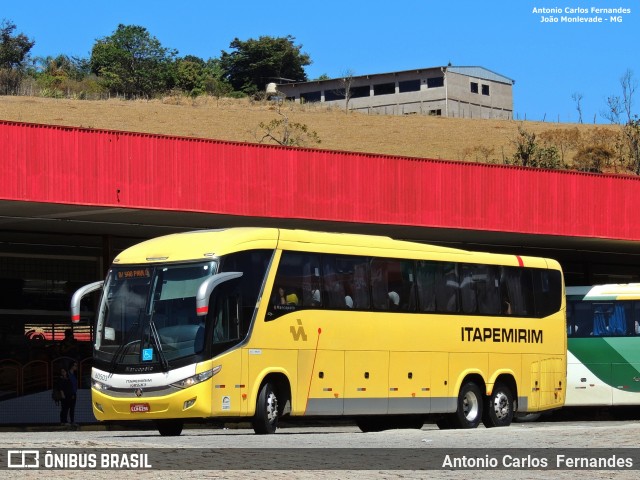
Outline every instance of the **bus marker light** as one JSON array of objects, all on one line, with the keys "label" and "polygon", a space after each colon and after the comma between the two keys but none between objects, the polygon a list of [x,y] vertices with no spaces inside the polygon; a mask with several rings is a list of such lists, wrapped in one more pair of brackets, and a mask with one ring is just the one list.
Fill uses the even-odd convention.
[{"label": "bus marker light", "polygon": [[239,384],[235,385],[235,388],[245,388],[245,385],[243,384]]},{"label": "bus marker light", "polygon": [[218,384],[220,385],[215,385],[215,388],[222,389],[226,388],[226,387],[223,383],[222,385]]},{"label": "bus marker light", "polygon": [[334,397],[337,398],[339,398],[339,393],[334,393]]},{"label": "bus marker light", "polygon": [[394,387],[392,387],[391,386],[390,391],[398,391],[398,388]]},{"label": "bus marker light", "polygon": [[366,391],[366,388],[364,387],[359,387],[358,386],[357,391]]},{"label": "bus marker light", "polygon": [[330,387],[327,387],[323,388],[323,391],[332,391],[332,388]]},{"label": "bus marker light", "polygon": [[192,398],[184,402],[183,406],[183,410],[185,410],[191,407],[195,404],[196,400],[196,398]]},{"label": "bus marker light", "polygon": [[247,394],[245,393],[242,394],[242,399],[245,400],[247,399]]}]

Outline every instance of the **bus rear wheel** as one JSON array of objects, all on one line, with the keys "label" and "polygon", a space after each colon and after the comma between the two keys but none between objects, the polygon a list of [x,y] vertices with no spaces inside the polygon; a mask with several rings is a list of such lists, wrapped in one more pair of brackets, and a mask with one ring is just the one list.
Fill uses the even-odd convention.
[{"label": "bus rear wheel", "polygon": [[161,436],[180,436],[183,428],[183,422],[179,420],[156,420],[156,426]]},{"label": "bus rear wheel", "polygon": [[509,387],[503,384],[496,384],[493,389],[492,394],[486,397],[486,404],[482,420],[483,424],[488,428],[509,426],[513,420],[514,410],[514,406],[513,395]]},{"label": "bus rear wheel", "polygon": [[278,425],[278,418],[279,414],[278,407],[278,400],[275,388],[272,384],[267,382],[262,387],[258,396],[255,415],[252,423],[255,434],[271,434],[275,433]]},{"label": "bus rear wheel", "polygon": [[461,388],[458,396],[456,412],[449,417],[449,424],[454,428],[467,429],[476,428],[479,424],[482,418],[483,405],[482,398],[483,396],[479,387],[473,382],[467,382]]}]

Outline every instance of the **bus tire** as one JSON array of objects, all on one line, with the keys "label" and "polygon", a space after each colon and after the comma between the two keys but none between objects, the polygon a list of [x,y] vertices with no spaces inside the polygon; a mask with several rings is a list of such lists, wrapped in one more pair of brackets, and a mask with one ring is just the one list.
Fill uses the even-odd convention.
[{"label": "bus tire", "polygon": [[442,430],[449,430],[453,428],[451,424],[450,417],[450,415],[446,415],[448,416],[441,417],[436,420],[436,424],[439,429]]},{"label": "bus tire", "polygon": [[275,389],[271,383],[267,382],[262,387],[258,396],[255,415],[252,423],[255,434],[272,434],[276,432],[278,421],[279,412],[278,400]]},{"label": "bus tire", "polygon": [[179,420],[156,420],[156,426],[161,436],[180,436],[183,428],[183,422]]},{"label": "bus tire", "polygon": [[505,384],[499,383],[494,386],[492,394],[486,397],[486,403],[482,419],[484,426],[488,428],[509,426],[513,420],[514,412],[514,406],[513,395],[510,389]]},{"label": "bus tire", "polygon": [[482,400],[483,396],[479,387],[473,382],[467,382],[461,387],[457,401],[457,411],[449,418],[452,428],[467,429],[476,428],[479,424],[482,418],[483,404]]},{"label": "bus tire", "polygon": [[524,413],[514,414],[513,421],[516,422],[526,423],[527,422],[535,422],[539,420],[542,416],[542,414],[538,412],[534,413]]}]

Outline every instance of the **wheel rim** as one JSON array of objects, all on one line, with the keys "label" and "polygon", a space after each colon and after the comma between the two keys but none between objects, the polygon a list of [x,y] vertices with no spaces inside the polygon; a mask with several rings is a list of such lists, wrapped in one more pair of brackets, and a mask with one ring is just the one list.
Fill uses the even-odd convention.
[{"label": "wheel rim", "polygon": [[468,421],[474,421],[478,416],[479,408],[479,404],[477,396],[472,392],[467,392],[463,399],[463,413],[465,417]]},{"label": "wheel rim", "polygon": [[502,420],[508,417],[510,410],[510,404],[508,396],[503,392],[499,392],[494,396],[493,403],[493,408],[495,415],[497,419]]},{"label": "wheel rim", "polygon": [[278,410],[278,403],[276,395],[272,392],[270,392],[267,398],[266,407],[266,416],[269,423],[272,424],[277,420]]}]

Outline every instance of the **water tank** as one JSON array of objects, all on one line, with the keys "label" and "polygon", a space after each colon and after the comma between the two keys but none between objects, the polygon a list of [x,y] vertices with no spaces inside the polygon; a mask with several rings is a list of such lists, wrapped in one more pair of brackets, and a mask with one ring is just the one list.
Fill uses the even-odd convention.
[{"label": "water tank", "polygon": [[272,83],[268,83],[266,87],[266,94],[269,95],[276,95],[277,93],[277,87],[276,83],[270,82]]}]

